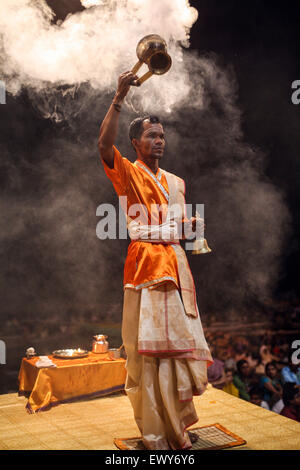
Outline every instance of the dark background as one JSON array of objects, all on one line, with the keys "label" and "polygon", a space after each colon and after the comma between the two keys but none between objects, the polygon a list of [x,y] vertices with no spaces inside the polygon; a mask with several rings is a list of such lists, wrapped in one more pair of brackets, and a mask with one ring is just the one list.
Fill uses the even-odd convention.
[{"label": "dark background", "polygon": [[[120,326],[112,326],[121,321],[122,297],[122,273],[128,241],[120,241],[117,252],[114,239],[101,242],[95,237],[96,218],[95,209],[102,200],[118,204],[109,182],[100,177],[100,165],[97,152],[97,136],[99,124],[105,113],[107,103],[94,102],[99,118],[89,115],[88,107],[76,116],[71,123],[46,121],[32,104],[30,93],[25,90],[16,98],[7,95],[7,104],[0,107],[1,146],[1,169],[0,180],[3,197],[11,201],[9,210],[2,214],[2,230],[8,233],[1,248],[0,261],[3,273],[1,285],[1,336],[7,344],[7,365],[0,381],[0,390],[5,393],[15,388],[17,369],[26,347],[34,346],[40,354],[47,354],[56,348],[80,346],[89,348],[92,335],[101,332],[109,334],[112,348],[120,345]],[[244,140],[264,152],[264,173],[281,192],[290,211],[292,229],[285,241],[278,276],[272,286],[272,299],[283,303],[271,307],[262,305],[252,296],[242,305],[243,295],[234,294],[234,289],[239,290],[238,279],[233,278],[232,297],[218,299],[219,285],[207,286],[207,292],[203,293],[204,305],[200,305],[204,325],[212,325],[215,320],[226,321],[233,320],[237,317],[228,315],[228,310],[237,308],[236,316],[247,321],[257,320],[263,311],[274,321],[274,313],[287,322],[292,307],[298,305],[300,294],[298,268],[300,260],[299,174],[300,170],[300,106],[293,105],[291,83],[300,78],[299,50],[300,8],[293,2],[220,0],[190,1],[199,11],[199,18],[191,31],[191,47],[201,55],[213,54],[224,67],[232,66],[238,87],[238,106],[242,113],[242,127]],[[59,19],[82,8],[78,0],[49,0]],[[189,261],[197,283],[203,287],[202,278],[211,263],[208,256],[201,264],[189,255]],[[197,184],[192,163],[184,176],[188,187]],[[208,218],[207,238],[214,244],[213,221]],[[15,235],[14,227],[21,221],[24,226],[24,238]],[[78,205],[71,206],[72,198],[77,199],[81,194],[85,194]],[[57,224],[55,228],[50,227],[54,216]],[[126,131],[124,121],[119,132]],[[21,213],[18,203],[23,202]],[[49,232],[45,229],[49,220]],[[56,242],[58,257],[55,252]]]},{"label": "dark background", "polygon": [[[283,190],[292,215],[293,232],[287,245],[279,282],[273,294],[281,296],[287,293],[298,296],[300,292],[300,286],[297,273],[300,260],[300,247],[299,243],[300,223],[299,205],[300,191],[299,187],[300,165],[299,151],[300,105],[293,105],[291,98],[292,92],[291,85],[294,80],[300,79],[299,51],[300,47],[299,31],[300,23],[300,5],[293,1],[281,2],[262,0],[245,0],[241,3],[237,0],[199,0],[190,2],[199,12],[198,20],[191,29],[191,48],[202,54],[214,52],[222,63],[232,65],[237,78],[238,88],[238,102],[243,115],[243,128],[245,139],[267,153],[265,173],[277,187]],[[1,126],[1,139],[9,141],[13,148],[30,153],[31,145],[36,146],[38,137],[41,132],[59,132],[59,128],[31,113],[27,102],[13,102],[9,101],[11,115],[16,105],[21,118],[16,124],[17,128],[11,128],[6,116],[2,113]],[[64,19],[68,14],[84,9],[78,0],[47,0],[56,14],[56,19]],[[25,126],[24,119],[28,112],[28,119]]]},{"label": "dark background", "polygon": [[291,85],[293,81],[299,79],[300,73],[299,53],[300,49],[299,29],[300,25],[300,5],[293,1],[279,2],[262,0],[247,1],[229,0],[223,1],[213,0],[201,1],[189,2],[199,10],[199,17],[191,31],[191,47],[201,52],[213,51],[223,58],[224,62],[233,64],[239,86],[239,101],[243,114],[243,128],[247,140],[252,142],[267,152],[268,156],[265,172],[277,186],[284,190],[293,219],[294,234],[286,247],[281,280],[278,285],[277,294],[282,295],[293,290],[299,296],[300,288],[298,270],[300,258],[299,242],[300,228],[300,190],[299,186],[300,170],[300,140],[299,136],[300,124],[300,107],[291,103]]}]

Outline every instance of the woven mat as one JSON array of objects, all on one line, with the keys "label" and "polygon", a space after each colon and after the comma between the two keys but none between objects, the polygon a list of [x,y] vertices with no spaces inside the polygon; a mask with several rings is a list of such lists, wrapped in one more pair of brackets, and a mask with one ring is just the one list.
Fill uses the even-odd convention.
[{"label": "woven mat", "polygon": [[[198,439],[192,446],[191,450],[214,450],[243,445],[247,442],[242,438],[233,433],[218,423],[216,423],[211,425],[190,429],[190,431],[198,435]],[[140,437],[136,438],[114,439],[114,443],[119,450],[146,450]]]}]

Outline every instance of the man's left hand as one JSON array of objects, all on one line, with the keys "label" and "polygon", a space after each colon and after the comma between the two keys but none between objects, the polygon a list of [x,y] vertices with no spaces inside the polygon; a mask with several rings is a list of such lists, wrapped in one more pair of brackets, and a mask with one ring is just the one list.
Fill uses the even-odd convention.
[{"label": "man's left hand", "polygon": [[192,235],[197,237],[195,238],[203,238],[204,236],[204,230],[206,226],[204,223],[204,219],[200,218],[193,217],[189,219],[185,219],[183,222],[183,232],[184,238],[193,238]]}]

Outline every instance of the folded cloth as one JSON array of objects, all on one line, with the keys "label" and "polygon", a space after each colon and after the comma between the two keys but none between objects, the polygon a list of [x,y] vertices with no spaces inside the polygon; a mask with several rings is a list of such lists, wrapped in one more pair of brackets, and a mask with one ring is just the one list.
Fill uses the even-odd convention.
[{"label": "folded cloth", "polygon": [[35,363],[35,366],[39,368],[48,367],[57,367],[57,365],[53,363],[53,361],[47,356],[39,356],[39,360]]},{"label": "folded cloth", "polygon": [[178,241],[179,237],[178,230],[178,225],[176,221],[169,220],[159,225],[143,225],[139,222],[128,218],[128,227],[129,235],[132,240],[149,241],[153,243],[170,242]]}]

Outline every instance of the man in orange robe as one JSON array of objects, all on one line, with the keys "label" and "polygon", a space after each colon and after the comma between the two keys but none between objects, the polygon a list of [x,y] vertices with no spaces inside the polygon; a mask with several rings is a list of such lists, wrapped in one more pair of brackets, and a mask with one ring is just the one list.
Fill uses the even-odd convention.
[{"label": "man in orange robe", "polygon": [[[192,447],[187,428],[198,421],[193,402],[193,395],[200,395],[205,391],[207,383],[207,365],[213,361],[204,336],[196,300],[194,283],[184,251],[180,245],[180,231],[185,213],[185,188],[183,180],[161,169],[158,164],[163,156],[165,143],[163,126],[156,117],[138,118],[131,123],[129,135],[138,159],[133,163],[122,156],[114,144],[117,135],[119,115],[123,101],[129,90],[132,80],[136,78],[131,72],[126,72],[119,77],[118,88],[112,103],[101,125],[98,145],[105,172],[112,183],[118,196],[126,197],[126,204],[123,208],[127,217],[128,229],[131,239],[124,269],[124,295],[122,335],[127,357],[127,376],[125,390],[131,402],[136,422],[140,430],[145,447],[152,450],[185,449]],[[195,221],[191,220],[186,222],[190,230]]]}]

